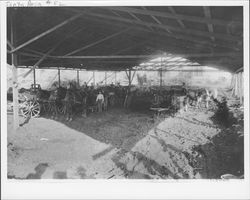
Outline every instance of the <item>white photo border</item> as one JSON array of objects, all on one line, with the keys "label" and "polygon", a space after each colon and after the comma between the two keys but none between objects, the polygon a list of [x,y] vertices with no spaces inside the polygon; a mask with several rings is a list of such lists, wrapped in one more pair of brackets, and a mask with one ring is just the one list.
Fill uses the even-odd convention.
[{"label": "white photo border", "polygon": [[[52,6],[45,3],[49,0],[23,0],[16,1],[8,0],[4,1],[0,1],[1,53],[1,147],[1,175],[2,198],[5,199],[131,199],[222,199],[249,199],[250,195],[249,190],[250,186],[249,171],[249,81],[249,1],[245,0],[189,0],[157,0],[117,1],[100,0],[88,1],[70,1],[50,0],[58,3],[54,6],[123,6],[137,6],[139,5],[150,6],[156,5],[167,6],[243,6],[244,14],[244,111],[244,162],[245,176],[244,180],[195,180],[101,180],[19,180],[7,179],[7,111],[6,107],[7,103],[6,93],[7,89],[7,73],[6,32],[7,6],[15,5],[32,6]],[[35,3],[29,5],[28,2]]]}]

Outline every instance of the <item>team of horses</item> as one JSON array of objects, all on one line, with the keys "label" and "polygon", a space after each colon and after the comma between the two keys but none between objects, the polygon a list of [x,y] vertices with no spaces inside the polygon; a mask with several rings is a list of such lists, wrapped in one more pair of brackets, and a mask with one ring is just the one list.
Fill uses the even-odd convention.
[{"label": "team of horses", "polygon": [[[211,101],[218,101],[213,95],[212,92],[206,89],[187,89],[181,86],[172,86],[167,89],[149,87],[147,88],[139,88],[135,87],[129,88],[125,86],[108,85],[97,88],[85,86],[83,87],[77,87],[74,83],[70,83],[67,87],[54,87],[54,89],[48,90],[44,90],[40,89],[36,91],[35,100],[40,103],[42,112],[49,115],[53,118],[56,118],[60,115],[64,115],[67,121],[72,121],[75,114],[80,114],[84,117],[93,112],[97,112],[96,97],[100,91],[104,95],[104,99],[102,107],[105,112],[109,107],[120,106],[128,108],[138,108],[147,109],[150,107],[174,107],[175,109],[187,111],[190,106],[193,106],[199,108],[203,107],[208,108]],[[29,93],[29,91],[25,89],[20,92],[25,92]]]},{"label": "team of horses", "polygon": [[112,107],[116,105],[122,104],[126,95],[124,87],[111,86],[101,87],[97,89],[90,87],[77,87],[73,84],[69,84],[68,88],[62,87],[57,87],[54,89],[49,91],[47,90],[39,90],[36,95],[36,99],[40,104],[44,113],[50,114],[52,118],[57,118],[61,114],[65,115],[67,121],[72,121],[74,114],[80,114],[85,118],[89,113],[97,111],[96,100],[97,95],[100,90],[104,96],[104,101],[102,107],[103,110],[107,110],[109,106]]},{"label": "team of horses", "polygon": [[[195,89],[190,89],[192,88],[187,89],[181,86],[172,86],[168,88],[161,88],[163,89],[155,88],[135,89],[130,92],[130,97],[128,97],[128,102],[130,102],[126,104],[132,104],[132,106],[136,108],[140,107],[143,109],[150,107],[153,108],[165,108],[169,107],[173,108],[177,110],[183,110],[187,111],[190,106],[195,107],[199,109],[205,107],[203,108],[208,108],[214,105],[212,104],[217,101],[217,97],[213,93],[207,89],[203,88]],[[126,107],[131,107],[128,105],[126,105]]]}]

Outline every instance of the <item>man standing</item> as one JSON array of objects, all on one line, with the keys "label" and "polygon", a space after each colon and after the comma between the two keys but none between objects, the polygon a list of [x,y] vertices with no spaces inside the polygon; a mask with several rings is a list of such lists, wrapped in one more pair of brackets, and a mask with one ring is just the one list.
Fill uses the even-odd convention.
[{"label": "man standing", "polygon": [[102,112],[102,106],[104,102],[104,97],[102,93],[100,92],[102,91],[99,91],[99,95],[98,93],[96,100],[98,109],[98,112]]}]

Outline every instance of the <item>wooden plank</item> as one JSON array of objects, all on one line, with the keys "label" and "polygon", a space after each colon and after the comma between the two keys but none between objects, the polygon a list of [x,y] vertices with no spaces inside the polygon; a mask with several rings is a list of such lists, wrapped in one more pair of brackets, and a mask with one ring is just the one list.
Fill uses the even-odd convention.
[{"label": "wooden plank", "polygon": [[[235,50],[236,48],[238,51],[237,47],[234,46],[236,45],[226,44],[215,43],[208,41],[210,40],[201,40],[194,38],[196,37],[191,37],[184,34],[179,33],[171,34],[164,32],[158,31],[156,37],[157,35],[171,37],[176,39],[187,40],[193,42],[197,44],[202,44],[208,46],[214,47],[215,46],[223,47],[233,49]],[[134,24],[122,24],[112,21],[112,22],[103,15],[103,17],[101,18],[92,18],[90,19],[96,21],[101,22],[107,24],[113,25],[121,27],[122,26],[129,26],[133,28],[134,29],[146,32],[150,32],[156,34],[156,32],[155,31],[151,31],[146,28],[133,25]],[[80,12],[73,9],[68,9],[66,10],[70,10],[74,12]],[[142,34],[138,36],[144,36],[144,34]],[[107,19],[108,20],[103,20],[103,19]]]},{"label": "wooden plank", "polygon": [[[211,15],[210,8],[207,6],[203,6],[204,13],[206,18],[212,19],[210,18],[212,18]],[[213,25],[211,23],[207,23],[208,29],[210,33],[213,33],[214,32]],[[215,38],[213,37],[211,37],[212,41],[215,41]]]},{"label": "wooden plank", "polygon": [[7,42],[7,43],[10,48],[10,49],[14,49],[14,47],[8,39]]},{"label": "wooden plank", "polygon": [[[130,12],[128,12],[128,14],[138,21],[143,21],[139,18],[134,14]],[[152,31],[154,31],[154,29],[152,27],[148,26],[147,27]]]},{"label": "wooden plank", "polygon": [[79,13],[68,19],[53,27],[34,37],[29,40],[18,46],[10,52],[13,53],[21,49],[37,40],[47,35],[52,32],[69,23],[78,18],[83,14],[81,13]]},{"label": "wooden plank", "polygon": [[93,71],[93,82],[94,86],[96,82],[95,79],[95,71]]},{"label": "wooden plank", "polygon": [[129,85],[128,85],[130,89],[132,81],[131,78],[131,69],[129,69],[128,76]]},{"label": "wooden plank", "polygon": [[242,37],[234,36],[228,34],[214,33],[209,33],[209,32],[185,28],[185,29],[167,25],[163,24],[157,24],[149,22],[140,21],[124,18],[110,16],[102,14],[88,12],[86,11],[83,12],[87,15],[113,20],[114,20],[127,23],[142,25],[147,26],[155,27],[157,28],[168,29],[172,31],[183,32],[186,34],[195,35],[205,37],[203,36],[210,37],[214,37],[222,39],[222,40],[237,41],[242,39]]},{"label": "wooden plank", "polygon": [[[229,21],[218,19],[211,19],[203,17],[194,16],[179,14],[172,14],[165,12],[156,11],[148,10],[147,11],[140,9],[130,7],[126,7],[122,6],[124,7],[103,7],[106,9],[116,10],[117,11],[130,12],[138,14],[147,15],[151,15],[166,18],[176,19],[189,21],[201,23],[208,23],[216,25],[227,26]],[[235,21],[236,24],[241,25],[242,25],[242,22]]]},{"label": "wooden plank", "polygon": [[136,72],[135,70],[132,76],[131,82],[133,82],[135,74],[136,74]]},{"label": "wooden plank", "polygon": [[89,44],[77,49],[66,54],[64,55],[67,56],[68,56],[76,53],[87,49],[103,42],[107,40],[117,36],[128,31],[129,30],[131,29],[129,28],[127,28],[123,30],[118,32],[105,37],[104,38]]},{"label": "wooden plank", "polygon": [[[181,27],[181,28],[185,29],[186,28],[183,22],[181,21],[183,20],[177,19],[176,20]],[[170,11],[172,13],[176,15],[177,14],[172,6],[168,6],[168,8]]]},{"label": "wooden plank", "polygon": [[107,85],[107,72],[105,70],[105,85]]},{"label": "wooden plank", "polygon": [[[13,127],[15,131],[19,126],[19,110],[18,93],[18,79],[17,62],[17,55],[14,53],[11,54],[12,64],[12,83],[13,101]],[[14,14],[10,16],[11,20],[11,38],[10,45],[11,43],[13,48],[15,45],[16,40],[15,35],[16,32],[14,22],[15,24],[15,14]]]},{"label": "wooden plank", "polygon": [[33,71],[33,82],[35,88],[36,85],[36,70],[34,66]]},{"label": "wooden plank", "polygon": [[61,80],[60,73],[61,75],[60,71],[60,68],[58,68],[58,84],[60,88],[61,84]]},{"label": "wooden plank", "polygon": [[[160,20],[154,16],[152,15],[149,16],[156,22],[156,23],[161,25],[162,24]],[[173,33],[168,29],[166,27],[166,31],[171,34]],[[147,8],[143,6],[142,8],[145,10],[147,10]]]},{"label": "wooden plank", "polygon": [[75,71],[77,72],[77,85],[80,86],[79,74],[79,70]]},{"label": "wooden plank", "polygon": [[[155,58],[159,56],[160,55],[115,55],[99,56],[95,55],[97,56],[50,56],[48,57],[54,58],[71,59],[130,59],[147,58]],[[196,57],[194,58],[203,57],[217,57],[234,56],[232,57],[238,56],[242,56],[242,54],[240,53],[203,53],[197,53],[195,54],[176,54],[176,56],[185,57]]]},{"label": "wooden plank", "polygon": [[[72,36],[82,30],[82,28],[76,31],[72,32],[61,40],[56,43],[49,51],[44,54],[42,54],[42,57],[33,65],[33,69],[34,71],[36,66],[37,67],[52,53],[57,47],[61,45],[64,41]],[[33,70],[28,71],[25,75],[25,77],[29,75],[29,73]],[[35,81],[34,79],[34,83],[35,85]],[[39,54],[41,54],[40,51]],[[37,51],[32,51],[35,52]]]}]

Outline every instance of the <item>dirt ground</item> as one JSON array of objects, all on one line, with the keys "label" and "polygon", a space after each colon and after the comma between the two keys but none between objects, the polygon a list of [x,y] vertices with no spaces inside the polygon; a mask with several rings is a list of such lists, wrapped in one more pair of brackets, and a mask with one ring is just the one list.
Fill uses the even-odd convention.
[{"label": "dirt ground", "polygon": [[71,122],[67,122],[63,116],[56,120],[43,117],[32,119],[15,133],[12,128],[12,115],[8,115],[8,177],[19,179],[113,179],[127,178],[132,179],[164,179],[201,178],[220,178],[221,174],[232,173],[236,175],[243,173],[243,124],[234,125],[235,129],[229,129],[217,124],[212,120],[213,111],[201,110],[191,108],[188,112],[178,113],[173,116],[168,115],[156,117],[149,113],[139,113],[121,109],[114,109],[98,114],[93,114],[86,118],[78,117]]}]

